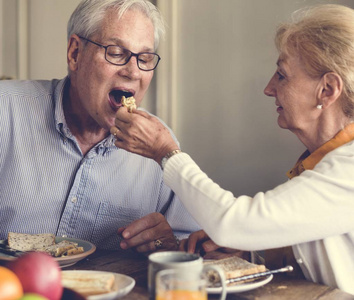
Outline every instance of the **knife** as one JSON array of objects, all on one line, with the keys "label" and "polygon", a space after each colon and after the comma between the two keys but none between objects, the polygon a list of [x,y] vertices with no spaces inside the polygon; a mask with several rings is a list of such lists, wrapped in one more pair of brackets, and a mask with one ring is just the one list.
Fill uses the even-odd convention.
[{"label": "knife", "polygon": [[235,278],[231,278],[226,280],[226,284],[228,284],[241,281],[258,278],[260,277],[267,276],[273,274],[285,272],[291,272],[293,271],[293,267],[290,265],[287,266],[279,269],[266,271],[252,274],[239,277]]},{"label": "knife", "polygon": [[0,243],[0,253],[5,253],[3,254],[9,255],[14,257],[18,257],[24,254],[25,252],[18,250],[14,249],[3,243]]}]

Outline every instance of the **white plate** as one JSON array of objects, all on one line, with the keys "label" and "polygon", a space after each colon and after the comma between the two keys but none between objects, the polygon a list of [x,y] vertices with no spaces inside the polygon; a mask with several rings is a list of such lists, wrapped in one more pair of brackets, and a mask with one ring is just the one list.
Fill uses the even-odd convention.
[{"label": "white plate", "polygon": [[[114,287],[115,291],[108,293],[99,295],[89,296],[88,295],[87,300],[111,300],[116,299],[122,297],[127,294],[132,290],[135,285],[135,280],[129,276],[117,273],[115,273],[109,272],[115,275],[115,280]],[[99,271],[77,270],[70,270],[66,271],[62,271],[62,272],[69,273],[106,273],[108,272],[100,271]]]},{"label": "white plate", "polygon": [[[262,279],[258,279],[252,282],[244,283],[229,285],[227,287],[227,293],[239,293],[255,289],[264,285],[268,283],[273,279],[273,275],[272,274]],[[211,294],[217,294],[221,293],[221,287],[207,287],[207,292]]]},{"label": "white plate", "polygon": [[[73,238],[61,237],[56,237],[54,242],[58,243],[64,240],[65,240],[77,243],[79,247],[83,247],[84,248],[84,252],[82,253],[69,256],[55,258],[58,262],[61,268],[70,266],[85,258],[96,250],[96,246],[93,244],[87,241]],[[10,261],[15,259],[15,257],[1,253],[0,254],[0,260],[6,260]],[[0,240],[0,242],[5,242],[3,241]]]}]

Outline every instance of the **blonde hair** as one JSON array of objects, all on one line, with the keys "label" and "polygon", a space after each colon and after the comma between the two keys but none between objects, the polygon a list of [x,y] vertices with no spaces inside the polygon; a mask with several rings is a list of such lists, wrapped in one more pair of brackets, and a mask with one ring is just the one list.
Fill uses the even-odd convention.
[{"label": "blonde hair", "polygon": [[312,7],[297,11],[293,15],[293,21],[279,26],[276,33],[275,43],[278,51],[287,54],[298,55],[304,64],[309,75],[315,78],[320,77],[328,72],[335,72],[343,79],[342,108],[347,117],[354,117],[354,10],[344,6],[332,4],[325,4]]}]

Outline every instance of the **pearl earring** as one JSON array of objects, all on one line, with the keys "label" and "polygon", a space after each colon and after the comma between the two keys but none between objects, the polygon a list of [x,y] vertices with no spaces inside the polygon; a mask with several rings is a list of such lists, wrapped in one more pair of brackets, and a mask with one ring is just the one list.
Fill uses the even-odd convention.
[{"label": "pearl earring", "polygon": [[324,107],[322,106],[324,105],[320,104],[315,107],[320,110]]}]

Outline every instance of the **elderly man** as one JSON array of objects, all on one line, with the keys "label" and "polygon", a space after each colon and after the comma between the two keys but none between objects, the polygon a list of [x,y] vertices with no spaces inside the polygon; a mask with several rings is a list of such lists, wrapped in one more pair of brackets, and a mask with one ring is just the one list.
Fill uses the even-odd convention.
[{"label": "elderly man", "polygon": [[148,88],[160,58],[155,52],[160,34],[164,31],[162,19],[155,6],[144,0],[84,0],[77,6],[68,23],[68,47],[67,56],[69,75],[62,80],[42,81],[5,81],[0,83],[0,179],[0,238],[5,238],[10,231],[33,233],[49,232],[61,236],[73,237],[91,241],[98,247],[112,249],[120,247],[124,249],[132,248],[145,254],[157,250],[178,249],[178,237],[184,237],[199,228],[172,192],[163,182],[162,171],[155,162],[118,148],[114,145],[115,137],[108,131],[114,124],[116,111],[121,104],[121,96],[133,96],[139,106]]}]

